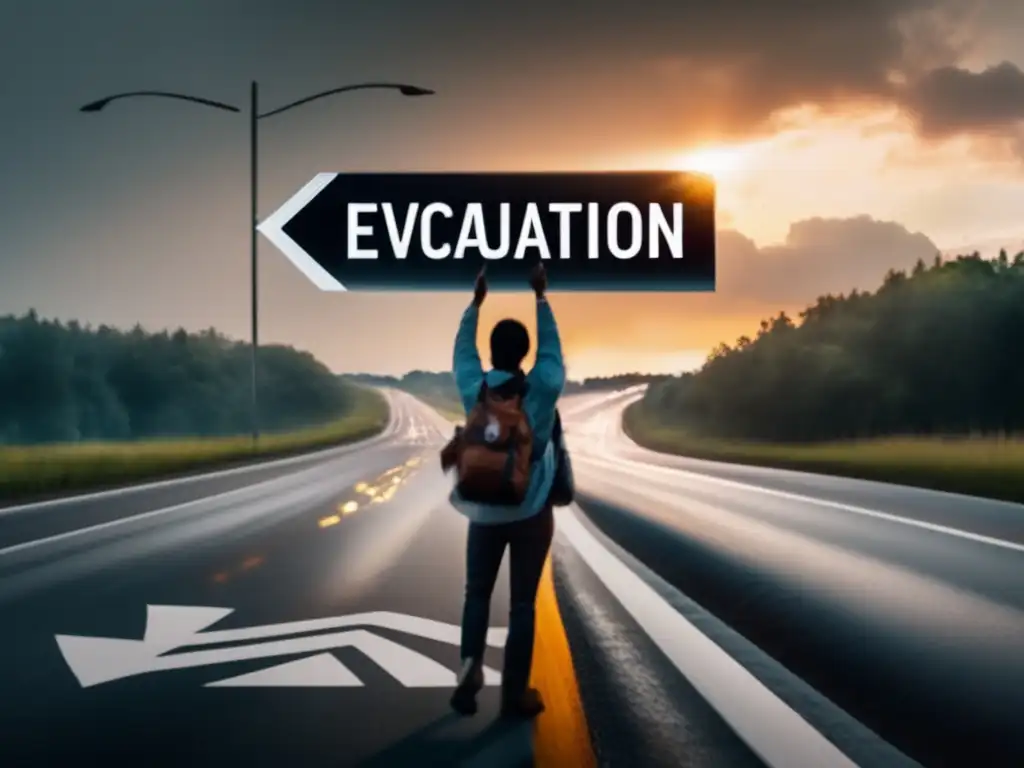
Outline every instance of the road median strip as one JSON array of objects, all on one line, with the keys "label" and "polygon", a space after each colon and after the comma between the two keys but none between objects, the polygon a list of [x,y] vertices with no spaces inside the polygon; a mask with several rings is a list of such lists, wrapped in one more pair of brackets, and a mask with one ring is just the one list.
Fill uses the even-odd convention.
[{"label": "road median strip", "polygon": [[531,684],[539,690],[545,702],[546,710],[535,720],[533,729],[534,765],[540,768],[560,768],[567,765],[576,768],[595,768],[596,759],[592,748],[589,729],[583,707],[570,648],[562,620],[552,577],[551,560],[549,556],[543,571],[536,601],[536,630]]}]

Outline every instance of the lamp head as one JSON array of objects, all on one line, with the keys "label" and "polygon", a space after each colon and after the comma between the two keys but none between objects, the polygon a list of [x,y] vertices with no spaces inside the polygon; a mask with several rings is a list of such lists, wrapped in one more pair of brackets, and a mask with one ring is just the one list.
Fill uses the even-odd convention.
[{"label": "lamp head", "polygon": [[109,103],[109,99],[103,99],[86,104],[80,108],[80,112],[96,112],[100,111]]}]

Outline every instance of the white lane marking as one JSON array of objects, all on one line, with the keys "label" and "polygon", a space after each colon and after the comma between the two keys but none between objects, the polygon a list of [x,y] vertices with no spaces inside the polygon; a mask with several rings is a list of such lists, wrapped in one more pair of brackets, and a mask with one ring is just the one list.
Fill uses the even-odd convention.
[{"label": "white lane marking", "polygon": [[703,634],[597,540],[576,517],[581,511],[574,505],[559,520],[558,527],[598,578],[675,666],[746,744],[771,768],[857,768],[851,760],[716,644]]},{"label": "white lane marking", "polygon": [[[399,439],[403,442],[411,445],[426,446],[444,443],[447,439],[434,424],[425,421],[427,412],[417,414],[410,419],[408,429],[404,430],[404,437]],[[430,407],[424,404],[425,409]]]},{"label": "white lane marking", "polygon": [[153,518],[194,507],[204,505],[249,493],[257,489],[268,488],[281,481],[279,477],[263,482],[169,506],[76,529],[16,544],[0,549],[0,557],[20,552],[94,532],[114,528],[121,525]]},{"label": "white lane marking", "polygon": [[0,515],[35,511],[58,506],[102,499],[109,499],[130,493],[156,490],[196,482],[237,475],[264,469],[283,467],[303,462],[310,462],[336,456],[343,456],[366,448],[393,437],[407,404],[395,404],[396,394],[386,389],[379,389],[387,400],[392,413],[392,420],[382,433],[359,442],[283,458],[246,464],[242,466],[180,477],[123,486],[116,488],[65,496],[38,502],[0,507]]},{"label": "white lane marking", "polygon": [[[223,505],[230,504],[235,512],[247,509],[269,512],[285,510],[308,502],[312,499],[324,501],[332,489],[337,490],[355,482],[363,471],[357,466],[342,464],[333,474],[324,469],[334,469],[328,464],[319,464],[293,473],[173,505],[122,517],[16,544],[0,549],[0,563],[3,557],[101,531],[155,518],[193,508],[208,507],[207,512],[215,510],[226,513],[229,508]],[[209,523],[216,518],[206,517]]]},{"label": "white lane marking", "polygon": [[[455,645],[460,641],[460,627],[415,616],[385,612],[375,612],[204,633],[198,631],[230,613],[232,609],[196,606],[147,606],[147,626],[143,640],[65,635],[57,635],[55,639],[64,659],[83,688],[147,673],[306,653],[315,653],[341,647],[356,647],[406,687],[446,687],[456,684],[455,673],[432,659],[364,629],[350,629],[361,626],[376,626]],[[298,685],[308,678],[311,667],[286,664],[249,675],[220,681],[224,685]],[[248,645],[165,654],[175,649],[254,639],[263,641]],[[506,628],[491,628],[486,641],[491,645],[502,645],[507,632]],[[491,668],[484,668],[485,685],[498,685],[501,675]],[[331,633],[280,638],[287,635],[319,629],[345,629]],[[338,668],[333,667],[330,674],[338,681]]]},{"label": "white lane marking", "polygon": [[893,514],[842,502],[764,487],[676,468],[642,462],[620,456],[605,455],[599,458],[590,453],[579,458],[583,462],[588,462],[621,472],[629,468],[635,471],[659,474],[677,480],[687,478],[751,493],[760,493],[788,500],[820,506],[955,537],[1012,551],[1024,553],[1024,544],[1014,542],[961,529]]},{"label": "white lane marking", "polygon": [[16,544],[0,549],[0,557],[9,555],[103,530],[110,529],[135,522],[156,518],[164,515],[237,497],[251,496],[254,491],[269,490],[286,481],[292,481],[317,471],[321,467],[312,467],[299,473],[274,478],[216,494],[202,497],[185,502],[107,521]]}]

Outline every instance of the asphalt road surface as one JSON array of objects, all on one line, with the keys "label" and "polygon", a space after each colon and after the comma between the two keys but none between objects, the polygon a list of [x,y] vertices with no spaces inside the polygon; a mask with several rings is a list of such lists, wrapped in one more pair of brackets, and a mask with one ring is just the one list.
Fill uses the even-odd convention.
[{"label": "asphalt road surface", "polygon": [[445,501],[450,484],[437,467],[437,450],[452,426],[407,394],[390,393],[394,418],[384,435],[358,445],[238,470],[0,510],[0,766],[100,765],[118,758],[146,766],[504,766],[803,766],[1024,765],[1020,720],[1024,707],[1024,538],[1022,508],[880,485],[684,460],[647,453],[631,444],[617,429],[617,414],[630,395],[569,397],[562,405],[581,490],[580,505],[558,511],[552,562],[539,591],[536,679],[549,708],[534,724],[504,724],[495,719],[507,599],[504,568],[493,600],[488,680],[476,718],[457,719],[446,706],[458,663],[458,628],[463,582],[465,523]]},{"label": "asphalt road surface", "polygon": [[[622,434],[621,410],[635,395],[591,400],[584,420],[571,434],[584,507],[591,522],[660,577],[903,753],[927,766],[1024,766],[1024,506],[871,482],[674,457],[641,449]],[[856,748],[864,739],[790,681],[772,680],[777,672],[765,670],[757,674],[838,745]],[[733,655],[757,672],[763,661],[736,645]],[[730,640],[709,630],[726,647]]]}]

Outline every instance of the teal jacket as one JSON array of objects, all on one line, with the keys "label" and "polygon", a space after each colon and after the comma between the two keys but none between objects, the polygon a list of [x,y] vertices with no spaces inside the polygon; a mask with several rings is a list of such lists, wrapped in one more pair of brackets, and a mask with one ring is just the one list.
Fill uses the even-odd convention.
[{"label": "teal jacket", "polygon": [[[536,362],[527,376],[528,389],[523,406],[537,445],[547,444],[543,455],[534,462],[526,498],[520,506],[481,505],[462,500],[454,488],[449,498],[453,506],[473,522],[487,524],[510,522],[527,518],[541,511],[547,500],[555,473],[555,453],[551,441],[557,403],[564,388],[566,373],[558,329],[552,310],[546,299],[538,299],[536,304],[537,316]],[[483,371],[477,347],[479,310],[471,304],[463,314],[454,344],[453,373],[463,406],[467,414],[477,402],[480,389],[485,378],[489,386],[495,387],[511,378],[511,374],[497,370]]]}]

